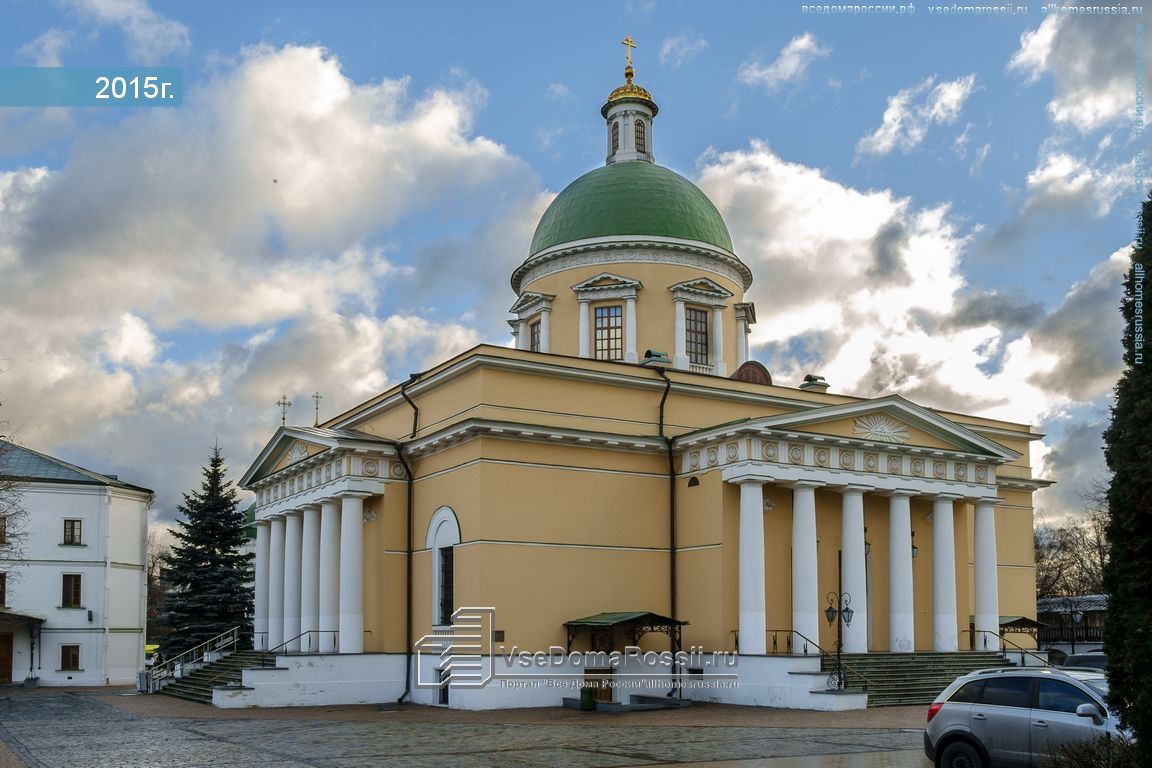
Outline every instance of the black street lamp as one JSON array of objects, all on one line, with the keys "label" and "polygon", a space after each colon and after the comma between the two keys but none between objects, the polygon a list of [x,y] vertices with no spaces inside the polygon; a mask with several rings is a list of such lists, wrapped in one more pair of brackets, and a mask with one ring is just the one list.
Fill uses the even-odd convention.
[{"label": "black street lamp", "polygon": [[[843,691],[848,685],[848,680],[844,679],[844,662],[843,658],[844,636],[844,628],[852,625],[852,616],[857,612],[851,609],[852,596],[846,592],[828,592],[828,607],[824,609],[824,616],[828,621],[829,626],[836,622],[836,669],[828,678],[827,690],[834,690]],[[836,553],[836,560],[839,566],[838,570],[843,571],[842,553]],[[843,588],[843,575],[841,571],[837,586]]]},{"label": "black street lamp", "polygon": [[1083,620],[1083,612],[1075,610],[1075,606],[1072,600],[1068,599],[1065,603],[1066,611],[1070,618],[1069,627],[1071,638],[1071,654],[1076,654],[1076,638],[1078,625]]}]

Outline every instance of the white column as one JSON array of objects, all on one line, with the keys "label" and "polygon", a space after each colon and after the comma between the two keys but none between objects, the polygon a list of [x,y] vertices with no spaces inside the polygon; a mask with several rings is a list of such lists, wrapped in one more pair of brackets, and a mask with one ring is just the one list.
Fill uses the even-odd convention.
[{"label": "white column", "polygon": [[793,653],[803,652],[807,645],[807,653],[818,653],[808,642],[819,643],[820,607],[817,560],[817,546],[815,490],[819,483],[798,482],[793,485],[792,564],[792,629],[797,635],[793,640]]},{"label": "white column", "polygon": [[625,300],[625,353],[624,362],[634,363],[638,362],[638,355],[636,343],[637,332],[636,325],[636,296],[627,296]]},{"label": "white column", "polygon": [[914,628],[914,609],[910,504],[911,491],[895,491],[890,495],[889,568],[889,647],[891,652],[911,653],[915,651]]},{"label": "white column", "polygon": [[550,317],[551,309],[545,308],[540,311],[540,346],[539,351],[543,353],[550,353]]},{"label": "white column", "polygon": [[933,512],[933,644],[934,651],[953,652],[958,650],[958,633],[954,531],[954,500],[962,497],[949,495],[940,495],[935,498]]},{"label": "white column", "polygon": [[270,526],[267,520],[256,520],[256,548],[254,568],[254,650],[268,650],[268,579]]},{"label": "white column", "polygon": [[301,624],[300,631],[307,634],[301,639],[301,650],[315,652],[319,650],[317,629],[319,629],[320,509],[318,505],[313,504],[302,507],[303,515],[301,564]]},{"label": "white column", "polygon": [[590,349],[590,301],[586,300],[578,300],[579,310],[579,342],[578,346],[579,350],[579,356],[583,358],[588,358],[591,356]]},{"label": "white column", "polygon": [[298,652],[301,646],[299,637],[300,631],[302,520],[299,510],[293,510],[285,514],[284,577],[284,611],[283,618],[285,650],[289,652]]},{"label": "white column", "polygon": [[723,306],[715,306],[712,313],[712,374],[727,377],[728,373],[724,355]]},{"label": "white column", "polygon": [[675,369],[687,370],[689,366],[689,359],[687,353],[686,324],[686,310],[685,301],[677,298],[674,302],[675,324],[675,352],[673,363]]},{"label": "white column", "polygon": [[518,322],[518,332],[516,336],[517,342],[517,349],[526,350],[530,348],[530,335],[528,329],[528,323],[526,319],[520,319]]},{"label": "white column", "polygon": [[739,650],[742,655],[763,655],[766,649],[765,570],[763,480],[745,480],[740,483],[740,504],[738,565],[739,571]]},{"label": "white column", "polygon": [[344,494],[340,497],[341,507],[341,548],[339,579],[339,653],[363,653],[363,495]]},{"label": "white column", "polygon": [[319,613],[320,647],[321,652],[331,653],[338,651],[339,609],[340,539],[341,522],[340,507],[338,499],[325,499],[321,506],[321,518],[319,540]]},{"label": "white column", "polygon": [[738,368],[748,360],[748,327],[745,318],[738,314],[736,328],[737,356],[736,364]]},{"label": "white column", "polygon": [[843,627],[843,651],[847,653],[867,653],[869,644],[868,630],[869,622],[869,609],[866,576],[866,568],[863,493],[871,488],[864,486],[849,485],[842,490],[842,589],[851,596],[850,606],[853,611],[852,623]]},{"label": "white column", "polygon": [[996,636],[999,632],[998,569],[995,521],[995,505],[999,498],[979,498],[975,506],[974,536],[975,560],[974,568],[976,649],[999,649],[999,641]]},{"label": "white column", "polygon": [[269,518],[269,556],[268,589],[268,650],[277,649],[284,642],[283,621],[285,526],[284,517],[276,515]]}]

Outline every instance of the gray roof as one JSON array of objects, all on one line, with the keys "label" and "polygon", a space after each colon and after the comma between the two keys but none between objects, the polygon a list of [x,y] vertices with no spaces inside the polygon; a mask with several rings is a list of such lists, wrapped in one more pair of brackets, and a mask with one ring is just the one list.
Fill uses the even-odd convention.
[{"label": "gray roof", "polygon": [[1071,611],[1085,612],[1106,611],[1108,607],[1108,595],[1079,595],[1075,596],[1060,596],[1037,599],[1037,613],[1067,613]]},{"label": "gray roof", "polygon": [[0,440],[0,477],[14,479],[24,482],[48,482],[92,485],[132,489],[152,493],[149,489],[123,482],[116,477],[100,474],[7,441]]}]

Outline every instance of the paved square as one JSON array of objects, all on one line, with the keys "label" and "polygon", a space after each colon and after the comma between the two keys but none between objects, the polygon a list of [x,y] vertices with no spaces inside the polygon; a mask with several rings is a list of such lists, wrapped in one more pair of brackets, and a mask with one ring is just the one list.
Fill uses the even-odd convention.
[{"label": "paved square", "polygon": [[706,705],[687,709],[615,715],[554,710],[517,710],[469,712],[410,706],[389,711],[373,707],[328,707],[274,710],[217,710],[160,696],[133,696],[117,690],[11,690],[0,695],[0,737],[10,753],[0,756],[1,768],[196,768],[214,766],[249,768],[355,768],[385,765],[398,768],[490,767],[589,768],[687,764],[736,768],[784,768],[801,763],[776,758],[804,757],[804,768],[841,765],[927,766],[920,749],[922,707],[844,713],[813,713]]}]

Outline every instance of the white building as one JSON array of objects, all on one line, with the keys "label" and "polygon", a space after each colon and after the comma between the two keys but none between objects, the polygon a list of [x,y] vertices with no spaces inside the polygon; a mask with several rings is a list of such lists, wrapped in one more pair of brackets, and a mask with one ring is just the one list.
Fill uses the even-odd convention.
[{"label": "white building", "polygon": [[153,492],[13,444],[0,442],[0,477],[18,480],[21,506],[28,512],[23,526],[22,557],[17,561],[0,559],[0,679],[2,683],[38,678],[39,685],[93,685],[133,683],[143,665],[146,607],[146,560],[147,511],[153,499]]}]

